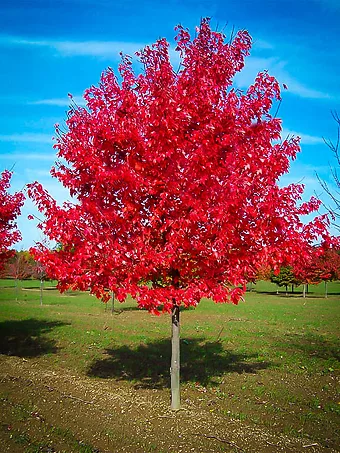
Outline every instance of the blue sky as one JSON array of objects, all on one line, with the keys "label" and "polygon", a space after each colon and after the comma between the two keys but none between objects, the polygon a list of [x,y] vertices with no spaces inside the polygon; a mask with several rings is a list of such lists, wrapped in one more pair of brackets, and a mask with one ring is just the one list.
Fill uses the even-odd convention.
[{"label": "blue sky", "polygon": [[[283,120],[284,134],[292,132],[301,136],[301,152],[296,161],[292,163],[290,173],[281,179],[284,184],[301,181],[306,185],[305,198],[316,193],[325,198],[316,177],[315,172],[327,181],[331,178],[329,165],[334,163],[331,152],[323,142],[323,137],[336,139],[336,125],[331,116],[331,110],[340,111],[340,0],[269,0],[257,1],[171,0],[163,3],[158,1],[108,0],[1,0],[0,5],[0,51],[2,66],[0,73],[0,125],[0,170],[14,167],[12,190],[22,189],[29,182],[39,180],[60,203],[70,197],[57,181],[49,178],[49,171],[55,160],[51,137],[54,133],[54,124],[62,122],[68,107],[67,93],[72,93],[80,103],[83,91],[92,84],[97,84],[101,73],[107,66],[118,67],[120,50],[130,54],[164,36],[173,44],[175,25],[180,23],[192,31],[204,16],[212,17],[212,25],[230,34],[231,28],[248,30],[254,39],[252,52],[243,71],[236,78],[235,83],[240,89],[248,88],[258,71],[266,69],[289,87],[284,93],[279,115]],[[42,239],[33,222],[27,221],[27,215],[36,211],[28,200],[18,221],[24,239],[16,248],[27,248]]]}]

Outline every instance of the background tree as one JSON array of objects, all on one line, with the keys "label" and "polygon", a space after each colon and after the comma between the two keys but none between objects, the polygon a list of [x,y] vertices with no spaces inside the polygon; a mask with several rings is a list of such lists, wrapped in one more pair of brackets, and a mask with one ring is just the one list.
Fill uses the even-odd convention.
[{"label": "background tree", "polygon": [[4,268],[6,262],[15,252],[10,250],[12,246],[21,239],[21,235],[17,228],[16,219],[20,214],[22,206],[24,202],[24,196],[22,192],[18,192],[13,194],[9,194],[10,183],[12,172],[6,170],[2,172],[0,179],[0,271]]},{"label": "background tree", "polygon": [[265,72],[260,73],[245,93],[232,88],[232,78],[243,68],[252,40],[246,31],[241,31],[230,41],[221,33],[211,31],[209,20],[204,19],[193,40],[186,29],[177,26],[177,51],[180,57],[180,67],[176,72],[170,63],[167,40],[160,39],[137,54],[144,70],[142,74],[134,74],[130,57],[123,56],[119,68],[120,82],[110,67],[103,73],[98,87],[93,86],[85,92],[86,107],[71,106],[66,122],[67,132],[56,129],[58,157],[64,159],[50,172],[68,188],[75,202],[59,206],[38,182],[29,185],[29,194],[46,218],[39,226],[49,238],[63,245],[59,250],[51,251],[41,244],[34,251],[35,256],[58,280],[59,289],[88,289],[99,298],[109,300],[111,290],[122,303],[129,293],[137,300],[139,307],[158,315],[161,311],[171,313],[172,325],[172,350],[171,373],[172,408],[179,408],[179,305],[196,306],[204,295],[218,302],[238,302],[245,290],[246,282],[254,278],[261,264],[274,266],[304,253],[305,245],[326,234],[327,218],[319,217],[304,226],[299,216],[315,211],[320,204],[316,199],[300,204],[303,186],[295,184],[281,189],[276,182],[289,168],[289,162],[299,150],[299,138],[280,141],[281,121],[270,114],[272,103],[280,99],[279,83]]},{"label": "background tree", "polygon": [[321,267],[323,270],[322,280],[325,282],[325,297],[328,298],[327,287],[327,283],[333,281],[340,279],[340,253],[339,248],[327,248],[324,252],[319,258]]},{"label": "background tree", "polygon": [[34,261],[32,257],[28,251],[22,251],[18,252],[14,252],[15,254],[9,260],[6,266],[6,275],[14,279],[15,284],[16,296],[16,300],[18,300],[19,281],[27,279],[32,277],[34,265]]},{"label": "background tree", "polygon": [[288,287],[290,284],[292,288],[292,292],[294,292],[294,286],[301,284],[301,282],[297,276],[295,275],[294,270],[291,266],[284,266],[280,268],[279,272],[276,272],[272,271],[270,281],[276,284],[280,287],[284,286],[286,291],[286,296],[288,293]]},{"label": "background tree", "polygon": [[270,281],[272,276],[272,271],[270,267],[266,265],[263,265],[259,267],[259,268],[256,275],[256,280]]},{"label": "background tree", "polygon": [[311,245],[307,258],[305,255],[304,259],[297,259],[294,264],[294,274],[299,281],[303,284],[303,297],[305,298],[308,291],[308,285],[312,284],[317,284],[321,282],[322,278],[322,271],[320,267],[319,255],[321,251],[319,246]]},{"label": "background tree", "polygon": [[340,254],[338,245],[335,246],[326,244],[328,246],[321,246],[322,251],[317,258],[317,267],[319,268],[320,276],[320,280],[325,282],[325,297],[328,297],[327,287],[328,281],[340,280]]},{"label": "background tree", "polygon": [[293,266],[293,273],[296,279],[304,284],[303,297],[306,297],[306,289],[309,284],[318,284],[323,281],[325,282],[325,297],[327,297],[327,281],[339,280],[340,276],[340,265],[339,242],[338,238],[334,238],[331,242],[326,241],[320,245],[312,245],[307,256],[303,259],[297,259]]},{"label": "background tree", "polygon": [[43,303],[43,291],[44,281],[49,278],[48,277],[46,269],[46,266],[41,263],[37,261],[35,261],[33,266],[32,269],[32,276],[34,279],[38,279],[40,282],[40,305],[44,304]]}]

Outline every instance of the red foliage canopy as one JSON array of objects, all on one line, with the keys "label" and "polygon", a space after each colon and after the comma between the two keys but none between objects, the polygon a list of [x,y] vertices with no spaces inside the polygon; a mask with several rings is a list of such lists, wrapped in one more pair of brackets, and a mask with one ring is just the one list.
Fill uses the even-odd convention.
[{"label": "red foliage canopy", "polygon": [[169,45],[164,38],[137,54],[145,70],[140,74],[134,74],[131,58],[123,55],[119,68],[120,82],[110,68],[103,73],[98,87],[93,86],[85,92],[86,107],[71,106],[66,122],[68,132],[62,133],[57,125],[57,154],[67,162],[60,162],[50,172],[68,188],[75,202],[59,206],[38,182],[29,186],[29,194],[47,218],[40,226],[47,236],[63,246],[52,252],[41,246],[35,249],[35,257],[45,264],[59,280],[59,288],[88,288],[99,297],[109,298],[108,287],[122,302],[128,293],[137,298],[139,305],[153,311],[162,304],[164,311],[170,311],[174,304],[196,305],[203,296],[213,298],[217,302],[238,302],[243,292],[242,285],[255,276],[260,264],[275,265],[291,259],[320,234],[326,234],[326,218],[320,217],[304,226],[299,216],[313,211],[320,205],[316,199],[298,206],[304,186],[294,185],[279,189],[277,182],[279,177],[289,169],[289,162],[299,150],[299,138],[280,141],[281,121],[270,114],[273,101],[281,99],[278,82],[266,72],[260,73],[245,93],[232,88],[232,79],[243,67],[251,46],[251,39],[247,31],[240,31],[229,44],[222,33],[212,32],[208,20],[203,20],[193,41],[185,28],[177,27],[177,50],[180,56],[180,69],[175,72],[169,58]]},{"label": "red foliage canopy", "polygon": [[21,239],[21,235],[17,228],[16,221],[17,216],[20,215],[21,209],[24,202],[24,196],[22,192],[18,192],[14,194],[10,194],[8,190],[10,187],[10,181],[12,174],[10,171],[6,170],[2,172],[0,179],[0,271],[4,268],[5,263],[9,257],[13,255],[13,251],[9,248],[15,243]]},{"label": "red foliage canopy", "polygon": [[337,239],[332,243],[324,242],[321,246],[315,247],[310,247],[309,254],[302,259],[298,259],[294,264],[293,268],[294,274],[301,282],[311,284],[316,284],[322,281],[331,281],[340,279],[340,261],[339,240]]}]

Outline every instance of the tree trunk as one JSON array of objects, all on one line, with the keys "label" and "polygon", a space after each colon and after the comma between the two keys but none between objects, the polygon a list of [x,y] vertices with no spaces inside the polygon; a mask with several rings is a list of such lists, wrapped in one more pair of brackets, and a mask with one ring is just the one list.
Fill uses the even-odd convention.
[{"label": "tree trunk", "polygon": [[180,315],[179,306],[174,304],[171,317],[172,323],[172,343],[171,366],[170,370],[171,378],[171,410],[179,410],[180,406],[180,319]]},{"label": "tree trunk", "polygon": [[111,295],[111,299],[112,303],[111,308],[111,314],[115,313],[114,312],[114,294],[112,290]]},{"label": "tree trunk", "polygon": [[307,282],[306,288],[306,292],[308,295],[309,287]]},{"label": "tree trunk", "polygon": [[328,288],[327,283],[329,282],[325,281],[325,298],[328,298]]},{"label": "tree trunk", "polygon": [[42,307],[43,303],[43,281],[41,278],[40,283],[40,304]]},{"label": "tree trunk", "polygon": [[308,285],[304,284],[303,285],[303,298],[306,298],[306,286]]},{"label": "tree trunk", "polygon": [[18,280],[19,279],[15,278],[15,287],[16,301],[18,301]]},{"label": "tree trunk", "polygon": [[288,295],[288,285],[285,285],[286,295],[287,297]]},{"label": "tree trunk", "polygon": [[292,293],[294,293],[294,285],[292,283]]}]

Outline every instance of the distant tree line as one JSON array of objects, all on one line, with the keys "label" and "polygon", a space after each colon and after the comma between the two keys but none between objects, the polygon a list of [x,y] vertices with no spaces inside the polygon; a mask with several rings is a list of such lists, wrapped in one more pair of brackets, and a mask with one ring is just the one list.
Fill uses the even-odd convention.
[{"label": "distant tree line", "polygon": [[340,280],[340,249],[333,244],[324,244],[311,247],[308,256],[300,259],[289,265],[284,265],[279,268],[274,270],[269,267],[265,267],[261,269],[257,276],[257,280],[268,280],[278,285],[278,287],[285,287],[287,294],[290,287],[293,294],[295,286],[303,285],[303,294],[304,298],[308,292],[308,286],[325,282],[325,297],[327,297],[327,282]]}]

